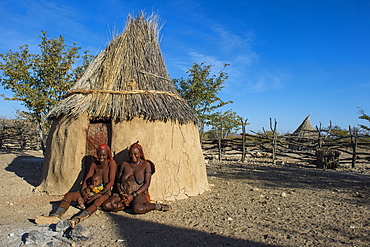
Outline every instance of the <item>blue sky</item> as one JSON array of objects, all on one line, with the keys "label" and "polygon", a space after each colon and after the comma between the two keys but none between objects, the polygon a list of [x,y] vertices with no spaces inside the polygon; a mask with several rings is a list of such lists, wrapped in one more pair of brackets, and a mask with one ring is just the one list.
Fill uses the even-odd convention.
[{"label": "blue sky", "polygon": [[[260,131],[263,127],[269,131],[269,118],[276,119],[278,131],[282,133],[294,131],[310,113],[312,126],[321,124],[328,127],[330,119],[334,125],[344,128],[368,123],[359,119],[359,107],[370,113],[369,95],[370,91],[370,1],[364,0],[343,1],[339,0],[312,1],[289,0],[231,0],[227,1],[209,0],[163,0],[151,1],[93,0],[65,1],[47,0],[1,0],[0,5],[1,20],[0,25],[0,53],[17,50],[20,45],[29,44],[31,52],[38,53],[39,35],[41,30],[48,31],[50,37],[64,36],[68,46],[75,42],[85,50],[90,50],[90,54],[96,55],[105,48],[114,33],[123,31],[128,13],[135,15],[141,10],[159,15],[162,28],[160,33],[161,47],[168,71],[172,78],[186,77],[186,72],[194,62],[212,64],[214,74],[219,72],[225,62],[231,65],[225,69],[230,78],[225,82],[225,87],[219,95],[225,101],[232,100],[234,103],[223,110],[231,109],[250,122],[247,130]],[[21,104],[0,99],[0,116],[11,117]],[[10,91],[0,88],[0,94],[11,95]]]}]

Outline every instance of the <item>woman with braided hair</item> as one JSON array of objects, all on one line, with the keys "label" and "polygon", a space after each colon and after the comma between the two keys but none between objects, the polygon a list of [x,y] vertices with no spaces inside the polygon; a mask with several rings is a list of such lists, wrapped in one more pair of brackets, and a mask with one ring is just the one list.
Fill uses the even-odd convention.
[{"label": "woman with braided hair", "polygon": [[118,194],[111,197],[103,203],[102,208],[107,211],[118,211],[123,210],[128,207],[132,208],[133,213],[138,214],[143,214],[153,210],[160,210],[165,211],[170,210],[170,206],[165,204],[160,204],[150,203],[150,197],[148,191],[149,185],[150,187],[151,178],[155,171],[154,164],[150,161],[145,159],[144,153],[141,145],[136,142],[129,147],[129,154],[130,162],[123,162],[119,168],[118,173],[118,178],[116,183],[118,192]]},{"label": "woman with braided hair", "polygon": [[[74,192],[70,192],[65,194],[59,206],[56,211],[48,216],[40,216],[34,220],[38,224],[53,224],[57,223],[67,210],[72,202],[77,202],[82,197],[86,203],[86,209],[83,209],[78,215],[73,217],[69,221],[72,228],[77,224],[83,220],[87,218],[97,210],[103,203],[105,201],[109,198],[111,194],[111,190],[114,184],[116,175],[117,167],[116,163],[113,159],[111,151],[108,145],[102,143],[97,149],[97,161],[92,163],[84,180],[81,191]],[[86,191],[87,186],[89,181],[95,174],[101,174],[103,179],[103,183],[104,187],[100,192],[93,195],[89,195]]]}]

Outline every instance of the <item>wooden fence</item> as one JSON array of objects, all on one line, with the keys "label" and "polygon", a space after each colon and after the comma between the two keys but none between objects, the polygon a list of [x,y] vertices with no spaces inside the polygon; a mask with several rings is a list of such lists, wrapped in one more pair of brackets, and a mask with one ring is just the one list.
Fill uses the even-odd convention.
[{"label": "wooden fence", "polygon": [[[341,164],[350,164],[353,169],[358,164],[370,164],[370,135],[361,135],[356,131],[349,131],[349,135],[345,136],[335,136],[331,135],[319,136],[316,138],[295,138],[289,135],[263,134],[245,134],[240,137],[217,139],[207,139],[203,140],[202,147],[205,152],[210,153],[212,157],[221,160],[226,153],[232,153],[239,156],[242,161],[247,157],[265,157],[270,159],[274,163],[289,158],[318,165],[316,167],[327,168],[334,168]],[[10,119],[12,120],[0,119],[0,150],[40,150],[40,145],[38,131],[35,125],[24,120]]]},{"label": "wooden fence", "polygon": [[[294,138],[288,135],[276,136],[259,135],[245,134],[245,138],[241,137],[203,140],[202,147],[208,154],[212,154],[212,158],[222,160],[225,154],[232,153],[239,156],[242,161],[243,157],[267,157],[274,163],[289,158],[318,165],[316,166],[320,168],[335,168],[341,164],[350,164],[353,168],[358,164],[370,164],[370,136],[366,135],[345,136],[345,137],[330,136],[325,138],[319,137],[317,139],[309,138]],[[243,146],[243,139],[245,140]]]},{"label": "wooden fence", "polygon": [[9,119],[0,119],[0,149],[5,151],[18,150],[40,150],[40,146],[39,142],[38,131],[35,125],[31,123],[24,120],[13,119],[7,120]]}]

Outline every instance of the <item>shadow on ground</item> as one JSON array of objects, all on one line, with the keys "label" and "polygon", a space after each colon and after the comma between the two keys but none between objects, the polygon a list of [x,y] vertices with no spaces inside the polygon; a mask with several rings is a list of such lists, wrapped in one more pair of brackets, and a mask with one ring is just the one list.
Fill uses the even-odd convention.
[{"label": "shadow on ground", "polygon": [[13,172],[24,180],[31,185],[35,187],[39,185],[39,181],[41,177],[42,169],[44,158],[41,158],[33,156],[26,155],[22,155],[17,157],[7,166],[5,170],[11,172]]},{"label": "shadow on ground", "polygon": [[182,228],[146,221],[140,220],[140,215],[136,216],[135,218],[127,217],[117,213],[108,213],[117,227],[118,234],[123,237],[124,242],[130,247],[149,246],[174,246],[178,247],[187,246],[262,246],[272,246],[268,245],[229,237],[222,236],[215,234],[211,234],[204,232]]}]

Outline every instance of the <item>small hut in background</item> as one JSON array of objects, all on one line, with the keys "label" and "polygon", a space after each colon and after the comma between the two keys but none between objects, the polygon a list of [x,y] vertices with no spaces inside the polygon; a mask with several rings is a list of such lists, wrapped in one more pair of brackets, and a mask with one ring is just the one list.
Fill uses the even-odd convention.
[{"label": "small hut in background", "polygon": [[124,32],[113,40],[96,58],[79,81],[67,93],[64,98],[50,113],[48,117],[52,120],[52,126],[48,137],[46,155],[39,190],[46,191],[52,194],[64,194],[72,188],[78,186],[99,144],[106,143],[110,146],[118,164],[128,159],[128,147],[137,140],[143,147],[146,158],[152,160],[156,167],[156,173],[153,175],[150,190],[152,200],[167,200],[182,199],[200,194],[208,189],[208,184],[205,164],[200,143],[199,134],[197,126],[198,120],[194,112],[180,96],[171,81],[161,54],[158,38],[158,18],[154,15],[147,17],[142,13],[136,18],[129,16]]},{"label": "small hut in background", "polygon": [[310,120],[310,115],[308,115],[303,121],[299,127],[289,136],[288,141],[290,142],[289,147],[290,149],[300,151],[305,149],[311,145],[313,145],[317,142],[318,134],[316,130],[312,127]]}]

